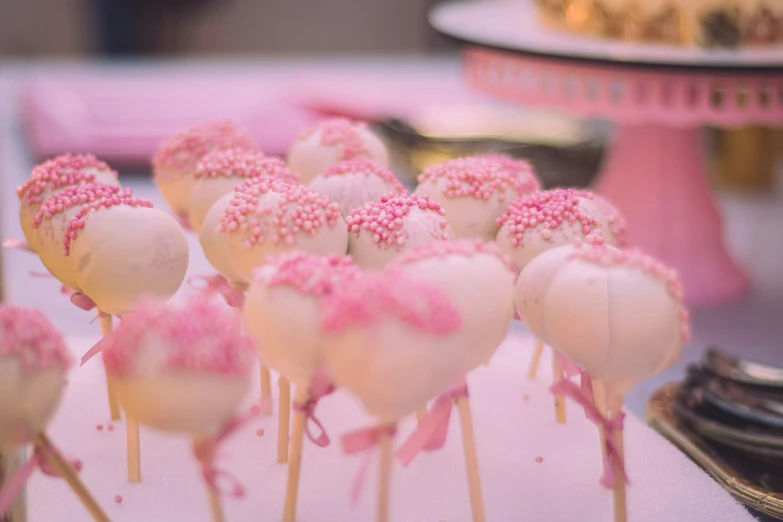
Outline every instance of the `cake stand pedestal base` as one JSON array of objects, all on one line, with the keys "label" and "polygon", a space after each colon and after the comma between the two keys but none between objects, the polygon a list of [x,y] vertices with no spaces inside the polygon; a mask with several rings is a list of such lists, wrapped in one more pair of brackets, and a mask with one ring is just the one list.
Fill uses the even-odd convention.
[{"label": "cake stand pedestal base", "polygon": [[693,304],[707,304],[729,300],[740,294],[747,286],[747,277],[727,253],[723,241],[721,217],[717,209],[709,187],[701,150],[700,136],[697,128],[682,129],[652,125],[621,125],[597,183],[597,191],[612,201],[628,221],[627,245],[637,247],[654,256],[678,271],[684,284],[686,301]]}]

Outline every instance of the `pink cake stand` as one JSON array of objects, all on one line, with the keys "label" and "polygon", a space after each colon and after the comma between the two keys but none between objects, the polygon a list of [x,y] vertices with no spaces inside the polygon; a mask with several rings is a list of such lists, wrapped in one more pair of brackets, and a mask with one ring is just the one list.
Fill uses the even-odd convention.
[{"label": "pink cake stand", "polygon": [[553,31],[539,24],[533,6],[526,2],[488,1],[481,0],[442,5],[432,11],[430,21],[437,30],[468,45],[464,53],[465,74],[471,85],[494,96],[528,105],[558,107],[580,116],[611,118],[617,125],[617,133],[598,178],[597,190],[615,203],[628,220],[628,243],[650,253],[679,271],[685,286],[686,297],[691,303],[702,304],[725,301],[739,295],[747,285],[747,277],[725,250],[720,216],[711,193],[701,152],[699,127],[705,124],[728,127],[752,124],[776,124],[783,121],[783,51],[777,49],[718,51],[604,41]]}]

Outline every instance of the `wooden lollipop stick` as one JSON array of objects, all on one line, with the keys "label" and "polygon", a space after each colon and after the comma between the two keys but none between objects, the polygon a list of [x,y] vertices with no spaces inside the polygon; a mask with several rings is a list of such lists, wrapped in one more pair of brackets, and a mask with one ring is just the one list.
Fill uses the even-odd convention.
[{"label": "wooden lollipop stick", "polygon": [[383,429],[379,439],[380,458],[378,488],[376,522],[389,522],[390,502],[390,494],[394,455],[393,452],[393,436],[390,429]]},{"label": "wooden lollipop stick", "polygon": [[[213,522],[224,522],[225,520],[220,492],[214,487],[208,483],[205,483]],[[196,437],[193,444],[195,449],[201,441],[200,438]]]},{"label": "wooden lollipop stick", "polygon": [[137,483],[141,481],[140,443],[139,426],[137,421],[126,412],[126,429],[128,480],[131,483]]},{"label": "wooden lollipop stick", "polygon": [[[561,395],[555,395],[554,398],[556,422],[561,423],[566,423],[566,406],[565,397]],[[564,377],[564,371],[556,352],[552,349],[552,358],[553,382],[557,382]]]},{"label": "wooden lollipop stick", "polygon": [[42,450],[44,457],[61,477],[63,478],[88,511],[95,521],[100,522],[109,522],[110,520],[101,507],[93,497],[81,480],[73,467],[52,445],[47,436],[43,433],[39,433],[34,438],[34,444]]},{"label": "wooden lollipop stick", "polygon": [[271,374],[269,368],[261,363],[260,368],[260,377],[261,399],[261,413],[264,415],[271,415],[273,412],[273,402],[272,393]]},{"label": "wooden lollipop stick", "polygon": [[[622,471],[619,460],[613,463],[616,480],[613,492],[614,502],[614,522],[627,522],[626,484],[625,477]],[[624,459],[623,430],[614,430],[613,435],[613,440],[621,459]],[[613,416],[622,412],[623,406],[623,399],[621,395],[617,395],[612,397],[610,405],[610,414]]]},{"label": "wooden lollipop stick", "polygon": [[[112,421],[120,420],[121,416],[119,404],[114,393],[110,377],[106,373],[106,380],[111,419]],[[99,311],[99,318],[103,337],[109,336],[113,330],[113,321],[112,316]]]},{"label": "wooden lollipop stick", "polygon": [[544,347],[544,343],[540,340],[536,339],[533,357],[528,372],[528,377],[531,379],[535,379],[540,361],[543,351]]},{"label": "wooden lollipop stick", "polygon": [[[307,418],[306,413],[300,410],[295,411],[288,468],[287,487],[284,508],[284,513],[283,522],[294,522],[296,519],[297,502],[300,478],[304,435],[306,426]],[[298,404],[305,404],[309,397],[308,393],[306,389],[302,390],[297,386],[295,399]]]},{"label": "wooden lollipop stick", "polygon": [[465,463],[468,481],[473,522],[485,522],[485,516],[479,471],[478,460],[470,406],[468,397],[460,396],[454,399],[459,412],[463,443]]},{"label": "wooden lollipop stick", "polygon": [[[592,387],[595,405],[600,413],[605,416],[607,414],[606,397],[606,392],[603,383],[595,379],[592,379]],[[606,432],[602,425],[599,429],[600,444],[602,455],[602,461],[606,460],[606,448],[605,446]]]},{"label": "wooden lollipop stick", "polygon": [[278,434],[277,463],[284,463],[288,462],[289,445],[290,416],[291,399],[290,392],[290,385],[289,381],[281,376],[278,381],[279,391],[278,426]]},{"label": "wooden lollipop stick", "polygon": [[416,414],[417,422],[421,423],[427,415],[428,411],[428,408],[426,403],[420,407],[416,410]]}]

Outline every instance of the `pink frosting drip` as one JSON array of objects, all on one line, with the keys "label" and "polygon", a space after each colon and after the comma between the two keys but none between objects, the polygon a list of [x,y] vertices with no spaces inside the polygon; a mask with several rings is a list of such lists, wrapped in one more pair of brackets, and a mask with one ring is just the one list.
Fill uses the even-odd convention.
[{"label": "pink frosting drip", "polygon": [[116,196],[123,197],[131,197],[131,190],[127,188],[122,190],[116,186],[89,184],[70,187],[46,200],[42,205],[39,212],[34,216],[32,224],[34,228],[38,228],[44,219],[50,219],[54,216],[77,205],[82,205],[90,203],[103,198]]},{"label": "pink frosting drip", "polygon": [[322,329],[327,332],[341,332],[351,327],[366,328],[380,323],[392,317],[421,332],[441,336],[445,336],[458,330],[462,323],[459,311],[444,292],[436,286],[424,281],[409,277],[397,270],[388,270],[373,272],[364,272],[351,279],[342,282],[335,292],[325,299],[323,307]]},{"label": "pink frosting drip", "polygon": [[511,272],[517,273],[511,262],[510,257],[501,251],[494,242],[483,242],[479,240],[457,240],[453,241],[428,243],[415,247],[408,251],[403,253],[392,260],[389,265],[391,267],[407,265],[431,258],[445,258],[453,255],[467,257],[472,257],[478,254],[485,254],[493,256],[500,260]]},{"label": "pink frosting drip", "polygon": [[512,246],[516,247],[522,244],[525,233],[529,230],[538,230],[542,238],[549,240],[552,234],[552,230],[557,228],[564,222],[581,224],[581,231],[584,236],[589,237],[599,230],[600,224],[595,218],[582,211],[579,205],[579,198],[592,199],[592,194],[585,191],[579,191],[572,189],[552,189],[554,190],[540,191],[514,200],[505,211],[497,220],[497,224],[502,225],[507,222]]},{"label": "pink frosting drip", "polygon": [[56,367],[65,373],[72,364],[72,358],[61,334],[40,310],[27,309],[10,305],[0,305],[0,357],[14,357],[20,361],[22,371],[25,375],[36,370],[43,370]]},{"label": "pink frosting drip", "polygon": [[164,180],[166,176],[177,176],[176,172],[170,171],[193,171],[200,160],[207,154],[214,151],[235,148],[247,150],[253,150],[255,146],[254,140],[250,134],[234,122],[226,120],[207,122],[195,125],[182,132],[178,133],[164,141],[152,159],[155,176]]},{"label": "pink frosting drip", "polygon": [[242,331],[240,319],[237,315],[204,299],[195,298],[178,307],[165,305],[154,301],[145,301],[136,306],[133,311],[125,316],[117,329],[107,338],[102,352],[106,369],[116,375],[133,375],[139,371],[138,359],[151,350],[161,350],[161,354],[153,354],[153,361],[160,355],[163,361],[163,368],[167,370],[226,375],[246,375],[250,370],[255,355],[252,340]]},{"label": "pink frosting drip", "polygon": [[489,200],[496,192],[501,202],[516,197],[522,193],[520,183],[515,175],[503,169],[497,164],[480,157],[468,157],[455,159],[429,167],[422,172],[418,178],[419,183],[446,178],[446,184],[443,188],[443,195],[449,198],[470,197],[483,201]]},{"label": "pink frosting drip", "polygon": [[349,174],[363,174],[368,177],[374,175],[391,185],[393,192],[402,194],[406,192],[405,188],[394,173],[389,169],[378,163],[364,158],[355,158],[340,162],[330,167],[323,172],[323,177],[328,177]]},{"label": "pink frosting drip", "polygon": [[215,151],[208,154],[198,163],[194,174],[195,178],[208,177],[230,177],[253,178],[265,177],[283,180],[292,183],[298,183],[300,177],[290,171],[282,159],[254,151],[234,148],[232,149]]},{"label": "pink frosting drip", "polygon": [[525,160],[519,159],[503,154],[485,154],[478,157],[488,162],[498,165],[503,171],[516,178],[519,183],[519,191],[523,193],[531,193],[541,189],[540,183],[535,174],[533,168],[529,162]]},{"label": "pink frosting drip", "polygon": [[610,231],[614,238],[614,242],[613,246],[620,248],[624,247],[626,243],[626,232],[627,226],[625,218],[611,202],[605,198],[597,194],[593,194],[593,200],[597,205],[609,224]]},{"label": "pink frosting drip", "polygon": [[153,206],[151,202],[145,199],[131,197],[130,192],[123,191],[123,193],[93,201],[90,203],[83,205],[79,212],[71,219],[66,230],[64,240],[64,252],[67,257],[70,253],[70,245],[76,238],[80,229],[84,228],[86,219],[89,214],[94,211],[99,211],[103,209],[108,209],[118,205],[123,205],[133,207],[141,207],[152,208]]},{"label": "pink frosting drip", "polygon": [[315,127],[307,130],[301,134],[300,139],[304,139],[315,133],[320,133],[320,144],[327,147],[334,147],[338,149],[339,157],[339,161],[360,157],[365,157],[371,155],[361,135],[357,132],[357,128],[362,128],[367,125],[362,122],[357,122],[344,118],[334,118],[319,122]]},{"label": "pink frosting drip", "polygon": [[49,187],[55,188],[93,182],[95,181],[95,174],[82,171],[86,169],[93,169],[112,173],[116,178],[117,174],[109,165],[90,154],[77,155],[71,154],[64,154],[40,164],[34,167],[28,180],[22,185],[16,189],[18,197],[28,203],[40,203],[42,199],[42,193]]},{"label": "pink frosting drip", "polygon": [[268,287],[285,286],[293,288],[303,295],[319,298],[331,295],[343,281],[356,277],[362,271],[354,264],[350,257],[338,256],[314,256],[298,252],[272,258],[267,264],[275,268],[275,272],[267,282]]},{"label": "pink frosting drip", "polygon": [[669,293],[677,304],[680,322],[680,330],[684,342],[690,339],[691,331],[689,314],[683,303],[683,287],[676,271],[637,249],[622,250],[597,246],[592,248],[580,248],[571,255],[571,259],[577,259],[605,267],[624,266],[635,268],[664,283]]},{"label": "pink frosting drip", "polygon": [[[338,204],[304,186],[290,184],[276,180],[257,178],[247,181],[236,187],[233,198],[217,229],[217,233],[243,233],[246,237],[244,243],[246,248],[268,241],[291,245],[295,244],[295,236],[299,234],[315,235],[322,226],[336,227],[342,214]],[[280,197],[259,207],[260,197],[271,192]],[[265,236],[260,220],[266,218],[275,231]]]},{"label": "pink frosting drip", "polygon": [[404,246],[406,239],[405,222],[411,208],[416,207],[424,211],[436,213],[440,220],[439,226],[442,231],[440,240],[446,241],[452,239],[444,211],[439,204],[425,196],[409,195],[385,194],[376,202],[370,202],[352,211],[345,219],[348,231],[354,233],[358,236],[362,230],[373,234],[373,241],[379,246],[385,245],[392,246]]}]

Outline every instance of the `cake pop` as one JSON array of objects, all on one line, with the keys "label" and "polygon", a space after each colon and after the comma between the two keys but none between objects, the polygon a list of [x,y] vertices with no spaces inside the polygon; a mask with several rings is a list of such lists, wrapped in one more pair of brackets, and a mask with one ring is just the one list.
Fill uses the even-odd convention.
[{"label": "cake pop", "polygon": [[82,185],[71,186],[47,199],[41,206],[40,210],[32,220],[32,226],[38,233],[33,247],[39,255],[43,263],[52,274],[56,278],[69,288],[79,290],[73,271],[71,260],[65,255],[64,240],[67,228],[73,216],[81,211],[84,205],[90,204],[107,197],[131,198],[131,189],[120,190],[118,186],[86,184]]},{"label": "cake pop", "polygon": [[[194,299],[181,306],[168,306],[152,301],[141,302],[125,317],[121,324],[107,340],[103,352],[104,363],[113,380],[118,399],[128,414],[141,423],[157,429],[187,433],[194,438],[193,453],[201,466],[202,474],[209,489],[215,522],[223,519],[218,493],[217,477],[226,474],[215,469],[214,458],[218,443],[239,425],[235,412],[250,388],[253,359],[253,343],[242,331],[239,317],[202,299]],[[231,494],[241,496],[244,490],[235,482]]]},{"label": "cake pop", "polygon": [[20,200],[20,222],[28,245],[34,250],[37,236],[37,232],[32,225],[33,217],[39,212],[41,204],[53,195],[71,186],[90,183],[104,185],[119,186],[117,172],[113,170],[104,162],[89,154],[81,155],[65,154],[44,162],[34,167],[29,178],[24,184],[17,188],[17,194]]},{"label": "cake pop", "polygon": [[368,202],[375,201],[385,194],[402,194],[406,192],[405,188],[393,172],[381,164],[362,158],[357,158],[343,161],[328,168],[310,181],[308,186],[317,193],[327,196],[333,201],[339,204],[344,215]]},{"label": "cake pop", "polygon": [[217,150],[205,156],[197,165],[194,176],[195,180],[190,198],[189,213],[189,221],[194,231],[199,234],[206,214],[215,202],[224,195],[231,193],[236,186],[250,178],[266,178],[277,179],[295,184],[298,182],[298,177],[289,171],[282,159],[276,157],[266,156],[262,153],[243,149]]},{"label": "cake pop", "polygon": [[504,170],[495,162],[487,161],[481,157],[468,157],[451,160],[428,168],[418,177],[419,184],[414,194],[428,197],[439,204],[444,210],[451,227],[458,238],[471,238],[489,241],[495,239],[499,225],[495,222],[512,200],[526,193],[515,173]]},{"label": "cake pop", "polygon": [[381,268],[402,252],[423,244],[440,241],[450,241],[454,239],[454,234],[445,217],[445,213],[439,204],[425,196],[385,194],[377,201],[366,204],[352,211],[346,218],[346,224],[350,233],[348,251],[358,266],[365,268]]},{"label": "cake pop", "polygon": [[153,208],[151,202],[137,198],[113,196],[84,205],[71,219],[64,239],[66,255],[70,257],[77,286],[95,302],[99,309],[107,314],[121,316],[146,295],[168,300],[176,293],[184,278],[188,264],[189,253],[187,239],[184,232],[175,219],[166,213]]},{"label": "cake pop", "polygon": [[234,196],[233,192],[222,196],[209,210],[204,218],[203,225],[199,234],[199,241],[205,256],[210,265],[233,286],[242,289],[246,288],[248,281],[235,269],[228,256],[228,246],[224,234],[217,232],[222,218],[232,203]]},{"label": "cake pop", "polygon": [[491,153],[477,156],[483,160],[497,165],[504,171],[508,173],[518,181],[520,185],[520,190],[523,195],[528,195],[541,189],[540,183],[534,172],[533,168],[528,161],[500,153]]},{"label": "cake pop", "polygon": [[616,247],[621,248],[625,247],[626,243],[626,230],[627,226],[625,218],[611,202],[602,196],[591,192],[593,201],[602,215],[606,223],[611,236],[611,244]]},{"label": "cake pop", "polygon": [[250,280],[254,268],[261,265],[270,256],[294,250],[298,250],[316,255],[344,255],[347,249],[348,234],[337,204],[305,187],[274,180],[252,179],[236,187],[229,207],[224,214],[217,229],[225,237],[229,259],[234,267],[245,280]]},{"label": "cake pop", "polygon": [[195,181],[195,172],[199,161],[211,152],[220,150],[233,149],[253,150],[255,146],[253,138],[242,128],[232,121],[222,120],[207,122],[195,125],[182,132],[174,135],[164,141],[152,159],[154,179],[163,196],[174,213],[182,218],[187,218],[191,194]]},{"label": "cake pop", "polygon": [[301,183],[307,184],[314,178],[336,163],[346,160],[358,158],[367,158],[385,166],[389,163],[388,152],[383,142],[368,129],[366,124],[362,122],[354,122],[344,118],[335,118],[321,121],[314,127],[303,132],[290,148],[288,155],[288,165],[291,170],[299,175]]}]

